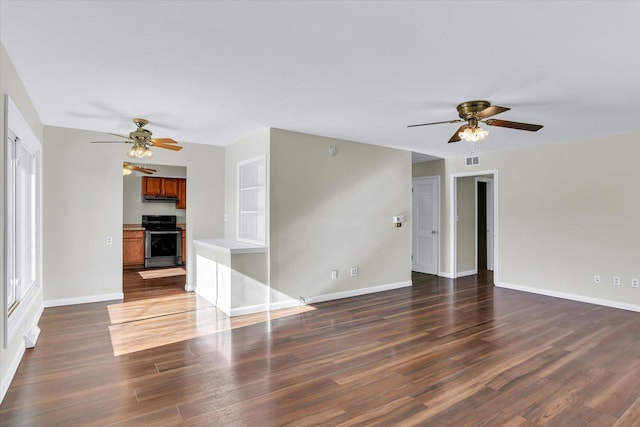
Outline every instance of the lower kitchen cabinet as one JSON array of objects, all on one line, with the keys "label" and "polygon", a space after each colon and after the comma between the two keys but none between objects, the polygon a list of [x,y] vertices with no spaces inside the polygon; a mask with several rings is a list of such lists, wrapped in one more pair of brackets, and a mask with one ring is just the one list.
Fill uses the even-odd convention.
[{"label": "lower kitchen cabinet", "polygon": [[144,230],[123,230],[123,268],[135,268],[144,265]]},{"label": "lower kitchen cabinet", "polygon": [[182,229],[182,261],[184,265],[186,265],[187,255],[186,236],[186,229]]}]

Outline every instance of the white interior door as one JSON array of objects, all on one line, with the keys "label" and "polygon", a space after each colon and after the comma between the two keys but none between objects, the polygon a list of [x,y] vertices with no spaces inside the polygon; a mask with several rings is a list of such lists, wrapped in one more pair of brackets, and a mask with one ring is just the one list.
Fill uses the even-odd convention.
[{"label": "white interior door", "polygon": [[412,268],[415,271],[424,273],[437,275],[439,268],[438,254],[439,248],[439,177],[413,178],[413,233]]}]

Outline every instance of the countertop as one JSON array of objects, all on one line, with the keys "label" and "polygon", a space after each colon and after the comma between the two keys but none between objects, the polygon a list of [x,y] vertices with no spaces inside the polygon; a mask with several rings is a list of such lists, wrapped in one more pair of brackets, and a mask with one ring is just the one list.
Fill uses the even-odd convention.
[{"label": "countertop", "polygon": [[269,247],[247,243],[234,240],[229,240],[221,238],[213,238],[209,239],[198,239],[193,241],[195,244],[210,248],[222,252],[232,254],[267,252],[268,248]]},{"label": "countertop", "polygon": [[128,231],[144,231],[145,229],[139,224],[123,224],[123,230]]}]

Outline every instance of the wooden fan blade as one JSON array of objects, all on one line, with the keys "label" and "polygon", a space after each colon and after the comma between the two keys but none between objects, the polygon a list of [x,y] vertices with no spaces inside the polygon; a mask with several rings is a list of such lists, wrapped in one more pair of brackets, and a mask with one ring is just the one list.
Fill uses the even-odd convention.
[{"label": "wooden fan blade", "polygon": [[128,170],[136,171],[148,174],[152,174],[158,171],[150,168],[146,168],[139,166],[134,165],[129,162],[123,162],[123,168],[130,169]]},{"label": "wooden fan blade", "polygon": [[467,124],[465,124],[458,128],[458,129],[450,139],[448,142],[449,143],[457,142],[461,140],[459,133],[462,132],[470,126]]},{"label": "wooden fan blade", "polygon": [[158,171],[154,169],[151,169],[134,166],[131,167],[132,170],[147,174],[152,174]]},{"label": "wooden fan blade", "polygon": [[493,105],[489,107],[482,110],[475,114],[478,119],[482,119],[490,117],[510,110],[510,108]]},{"label": "wooden fan blade", "polygon": [[155,147],[177,151],[181,150],[183,147],[176,145],[166,144],[162,143],[154,142],[152,146]]},{"label": "wooden fan blade", "polygon": [[431,125],[440,124],[453,123],[457,123],[462,122],[465,120],[457,119],[455,120],[444,121],[428,123],[420,124],[409,125],[406,127],[414,127]]},{"label": "wooden fan blade", "polygon": [[483,122],[487,124],[487,125],[494,126],[510,128],[514,129],[530,131],[534,132],[537,131],[543,127],[543,125],[530,124],[510,121],[501,120],[497,119],[490,119]]},{"label": "wooden fan blade", "polygon": [[153,138],[149,140],[154,143],[154,144],[160,142],[158,143],[171,144],[177,144],[177,141],[174,140],[170,138]]}]

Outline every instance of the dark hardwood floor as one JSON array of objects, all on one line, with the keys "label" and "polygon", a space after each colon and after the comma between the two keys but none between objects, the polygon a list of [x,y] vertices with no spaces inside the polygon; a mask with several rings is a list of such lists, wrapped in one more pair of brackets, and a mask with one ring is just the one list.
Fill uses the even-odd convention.
[{"label": "dark hardwood floor", "polygon": [[0,426],[61,426],[112,425],[151,426],[412,425],[435,426],[636,426],[640,425],[640,316],[636,313],[492,287],[490,274],[450,280],[415,273],[413,287],[314,305],[230,319],[191,293],[175,292],[146,299],[46,308],[40,323],[42,331],[37,347],[27,351],[0,409]]},{"label": "dark hardwood floor", "polygon": [[[153,298],[164,296],[179,294],[185,292],[186,276],[182,275],[151,279],[143,279],[138,272],[146,270],[144,269],[131,269],[129,270],[123,270],[123,284],[124,302],[130,301]],[[147,269],[150,270],[164,270],[162,269]]]}]

